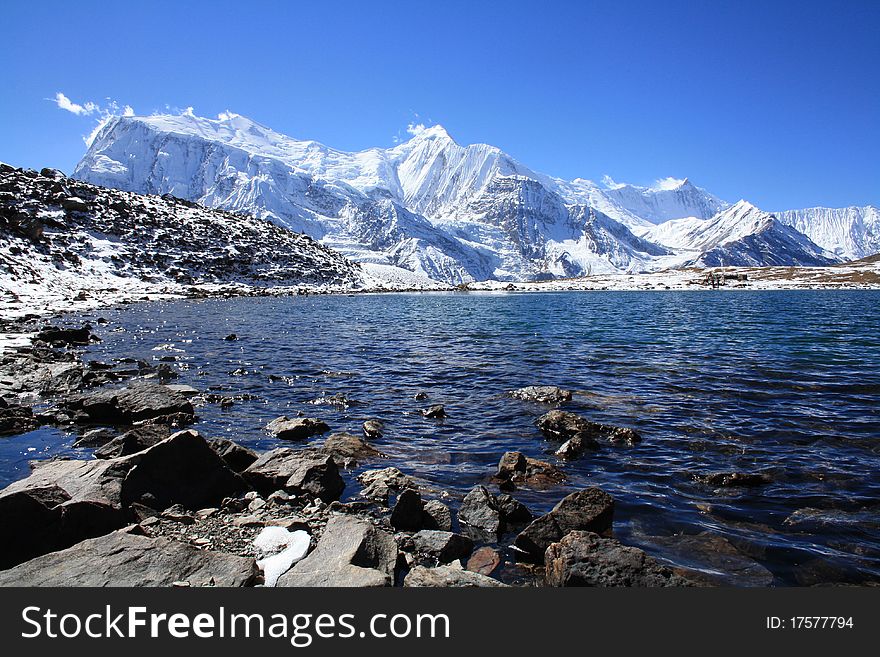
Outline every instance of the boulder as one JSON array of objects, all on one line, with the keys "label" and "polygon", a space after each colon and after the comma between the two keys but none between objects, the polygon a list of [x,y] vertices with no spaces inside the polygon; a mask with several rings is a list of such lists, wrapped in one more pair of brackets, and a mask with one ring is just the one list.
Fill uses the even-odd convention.
[{"label": "boulder", "polygon": [[691,582],[676,574],[669,568],[660,564],[641,549],[623,545],[614,539],[602,537],[590,531],[573,531],[564,536],[561,540],[548,546],[545,555],[545,579],[548,586],[641,587],[693,586]]},{"label": "boulder", "polygon": [[84,586],[94,587],[115,586],[135,587],[150,586],[171,586],[178,582],[186,582],[192,586],[211,586],[234,587],[255,585],[259,572],[253,558],[199,549],[179,541],[137,535],[123,531],[117,531],[100,537],[87,539],[63,550],[33,559],[8,570],[0,572],[0,586],[51,587]]},{"label": "boulder", "polygon": [[313,552],[280,577],[277,583],[279,587],[307,587],[311,586],[352,587],[370,587],[393,586],[398,558],[398,549],[392,534],[377,527],[365,519],[347,515],[333,515],[329,520]]},{"label": "boulder", "polygon": [[40,422],[34,415],[31,408],[23,405],[12,403],[0,397],[0,436],[17,434],[32,431],[40,426]]},{"label": "boulder", "polygon": [[409,572],[404,580],[404,587],[502,587],[507,586],[497,580],[478,573],[467,570],[455,565],[442,565],[434,568],[429,568],[422,566],[416,566]]},{"label": "boulder", "polygon": [[382,438],[384,429],[384,424],[379,420],[371,419],[365,421],[362,426],[363,432],[366,438],[372,440],[376,440]]},{"label": "boulder", "polygon": [[258,456],[256,452],[230,440],[226,439],[210,439],[208,442],[211,447],[223,460],[229,468],[236,472],[241,473],[257,460]]},{"label": "boulder", "polygon": [[531,519],[531,514],[526,507],[509,495],[505,494],[497,497],[493,495],[483,486],[476,486],[465,496],[458,513],[459,520],[469,532],[480,538],[494,539],[507,530],[512,526],[523,524]]},{"label": "boulder", "polygon": [[542,560],[547,547],[572,531],[580,530],[601,533],[608,531],[612,526],[614,503],[610,495],[598,488],[593,487],[572,493],[559,502],[550,512],[532,521],[515,539],[515,546],[530,558],[538,561]]},{"label": "boulder", "polygon": [[557,410],[553,410],[540,417],[537,421],[537,426],[547,438],[564,441],[563,447],[556,453],[565,458],[573,458],[588,450],[598,449],[599,440],[615,444],[635,445],[641,442],[641,436],[632,429],[592,422],[574,413]]},{"label": "boulder", "polygon": [[357,462],[374,458],[385,457],[385,455],[361,438],[350,433],[335,433],[326,439],[321,449],[325,453],[332,456],[339,463],[357,465]]},{"label": "boulder", "polygon": [[507,452],[502,457],[499,463],[496,478],[499,482],[513,484],[513,487],[521,485],[539,489],[549,488],[563,482],[566,478],[564,473],[552,464],[525,456],[520,452]]},{"label": "boulder", "polygon": [[398,496],[391,514],[390,523],[395,529],[407,531],[417,531],[423,527],[423,505],[420,494],[414,489],[405,489]]},{"label": "boulder", "polygon": [[131,424],[138,421],[180,414],[194,420],[194,409],[190,401],[183,396],[161,385],[141,383],[124,388],[89,393],[70,399],[66,404],[67,408],[78,413],[88,422],[95,424]]},{"label": "boulder", "polygon": [[416,488],[416,484],[412,478],[404,474],[394,466],[382,469],[364,471],[358,476],[358,480],[363,486],[362,495],[367,498],[387,505],[390,493],[398,493],[407,488]]},{"label": "boulder", "polygon": [[424,503],[423,512],[423,528],[446,531],[451,531],[452,527],[452,516],[449,507],[438,500],[431,500]]},{"label": "boulder", "polygon": [[498,551],[488,546],[483,546],[473,552],[467,562],[466,567],[467,570],[483,575],[488,576],[498,568],[502,561],[501,556]]},{"label": "boulder", "polygon": [[93,335],[89,327],[86,325],[80,328],[61,328],[53,326],[46,326],[39,330],[34,339],[40,341],[55,345],[59,344],[67,346],[76,345],[87,345],[94,341],[100,341],[97,337]]},{"label": "boulder", "polygon": [[572,400],[572,392],[555,386],[527,386],[508,392],[511,397],[522,400],[547,404],[557,404]]},{"label": "boulder", "polygon": [[304,440],[314,435],[324,433],[329,430],[329,426],[324,422],[316,418],[310,418],[306,417],[298,418],[290,418],[286,416],[281,416],[269,423],[266,427],[267,431],[272,435],[280,439],[287,440]]},{"label": "boulder", "polygon": [[160,424],[138,426],[107,442],[94,451],[95,458],[102,459],[114,458],[134,454],[154,445],[170,436],[172,432],[168,426]]},{"label": "boulder", "polygon": [[447,417],[444,405],[441,404],[437,404],[422,410],[422,415],[425,417],[435,419],[441,419]]},{"label": "boulder", "polygon": [[268,495],[277,490],[281,489],[297,495],[306,494],[328,502],[338,499],[344,489],[345,485],[334,459],[327,455],[308,450],[295,450],[288,448],[278,448],[263,454],[242,473],[245,480],[263,495]]},{"label": "boulder", "polygon": [[465,536],[446,531],[432,530],[422,530],[413,535],[414,548],[418,553],[430,556],[442,563],[449,563],[455,560],[467,557],[473,551],[473,541]]}]

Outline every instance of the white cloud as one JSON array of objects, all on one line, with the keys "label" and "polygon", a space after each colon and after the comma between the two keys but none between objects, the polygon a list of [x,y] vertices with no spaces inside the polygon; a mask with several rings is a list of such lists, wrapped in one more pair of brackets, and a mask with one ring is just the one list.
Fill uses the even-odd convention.
[{"label": "white cloud", "polygon": [[611,189],[618,189],[626,185],[618,183],[610,176],[606,174],[602,177],[602,181],[606,188]]},{"label": "white cloud", "polygon": [[222,121],[226,121],[231,120],[240,116],[240,115],[234,113],[227,109],[227,110],[218,114],[218,119]]},{"label": "white cloud", "polygon": [[666,177],[668,178],[658,179],[654,184],[653,189],[659,191],[668,191],[676,189],[682,185],[687,179],[678,179],[671,177]]},{"label": "white cloud", "polygon": [[420,134],[426,130],[426,127],[424,123],[409,123],[406,130],[410,135],[416,136]]},{"label": "white cloud", "polygon": [[92,102],[87,102],[83,104],[79,104],[72,101],[62,92],[57,92],[54,99],[49,99],[57,105],[61,109],[77,115],[89,115],[94,113],[99,110],[98,105]]}]

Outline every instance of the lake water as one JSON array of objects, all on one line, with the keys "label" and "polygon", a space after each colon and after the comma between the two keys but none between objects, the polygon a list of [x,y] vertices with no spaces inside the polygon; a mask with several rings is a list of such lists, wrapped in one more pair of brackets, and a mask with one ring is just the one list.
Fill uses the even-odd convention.
[{"label": "lake water", "polygon": [[[551,460],[555,444],[544,440],[533,422],[549,408],[509,398],[504,391],[530,384],[555,384],[577,392],[565,408],[597,421],[634,427],[645,439],[638,447],[609,447],[562,465],[570,480],[558,489],[514,493],[535,512],[546,511],[570,490],[596,484],[616,498],[615,536],[675,563],[722,573],[733,583],[804,584],[880,580],[880,293],[870,292],[803,291],[791,292],[706,291],[509,294],[412,294],[267,298],[153,303],[100,311],[110,324],[95,328],[104,341],[88,350],[87,359],[178,357],[179,381],[203,390],[255,396],[223,411],[218,405],[199,406],[197,429],[207,436],[227,437],[262,450],[279,444],[262,430],[269,419],[301,412],[327,420],[333,430],[359,433],[362,420],[380,417],[386,424],[385,438],[375,444],[391,458],[366,467],[393,465],[451,493],[453,507],[466,491],[492,474],[501,455],[508,449]],[[76,436],[45,429],[0,441],[0,475],[5,483],[26,474],[26,459],[54,453],[84,454],[69,447]],[[773,480],[767,486],[716,490],[694,481],[694,475],[720,471],[766,472]],[[343,409],[309,403],[319,397],[341,392],[359,404]],[[687,538],[704,532],[725,537],[744,557],[724,555],[707,537]],[[423,418],[419,410],[433,403],[445,404],[449,416],[444,422]],[[427,392],[428,400],[414,401],[416,392]],[[223,340],[231,332],[239,341]]]}]

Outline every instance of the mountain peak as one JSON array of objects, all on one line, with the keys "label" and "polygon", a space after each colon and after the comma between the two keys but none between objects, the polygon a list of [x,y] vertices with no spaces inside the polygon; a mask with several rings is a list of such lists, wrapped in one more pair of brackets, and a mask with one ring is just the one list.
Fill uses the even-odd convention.
[{"label": "mountain peak", "polygon": [[436,124],[429,126],[422,124],[410,124],[406,130],[413,136],[413,140],[440,140],[454,142],[454,140],[445,128],[441,124]]}]

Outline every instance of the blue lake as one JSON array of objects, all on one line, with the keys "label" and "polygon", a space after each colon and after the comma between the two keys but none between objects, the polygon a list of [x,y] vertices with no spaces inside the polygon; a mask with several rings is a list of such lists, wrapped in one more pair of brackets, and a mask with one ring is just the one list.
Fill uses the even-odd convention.
[{"label": "blue lake", "polygon": [[[851,291],[737,292],[733,291],[505,294],[413,294],[263,298],[152,303],[96,311],[85,318],[105,317],[110,324],[94,327],[104,342],[88,349],[86,359],[178,357],[179,381],[204,391],[252,395],[225,410],[214,404],[199,406],[197,429],[207,436],[226,437],[263,450],[277,445],[262,428],[277,415],[303,413],[324,419],[333,430],[359,433],[362,420],[377,417],[386,423],[385,437],[375,444],[391,458],[365,467],[395,466],[450,494],[453,507],[468,489],[492,476],[501,454],[512,449],[550,461],[556,445],[544,439],[533,423],[548,407],[508,398],[506,390],[532,384],[557,384],[577,393],[563,408],[594,420],[636,428],[644,438],[638,447],[605,447],[576,461],[561,463],[569,482],[548,491],[519,490],[514,494],[536,512],[548,511],[568,490],[596,484],[616,497],[615,536],[673,562],[729,574],[733,583],[748,583],[736,558],[724,566],[690,550],[670,548],[681,536],[708,533],[725,537],[743,556],[768,570],[776,584],[880,580],[880,293]],[[84,456],[89,452],[70,448],[74,435],[47,428],[0,441],[0,477],[4,484],[27,474],[27,459],[60,453]],[[766,487],[717,489],[695,482],[694,475],[723,471],[764,472],[773,478]],[[359,403],[344,409],[309,402],[339,392]],[[419,410],[433,403],[445,404],[449,417],[441,422],[424,418]],[[427,401],[414,400],[417,392],[428,393]]]}]

